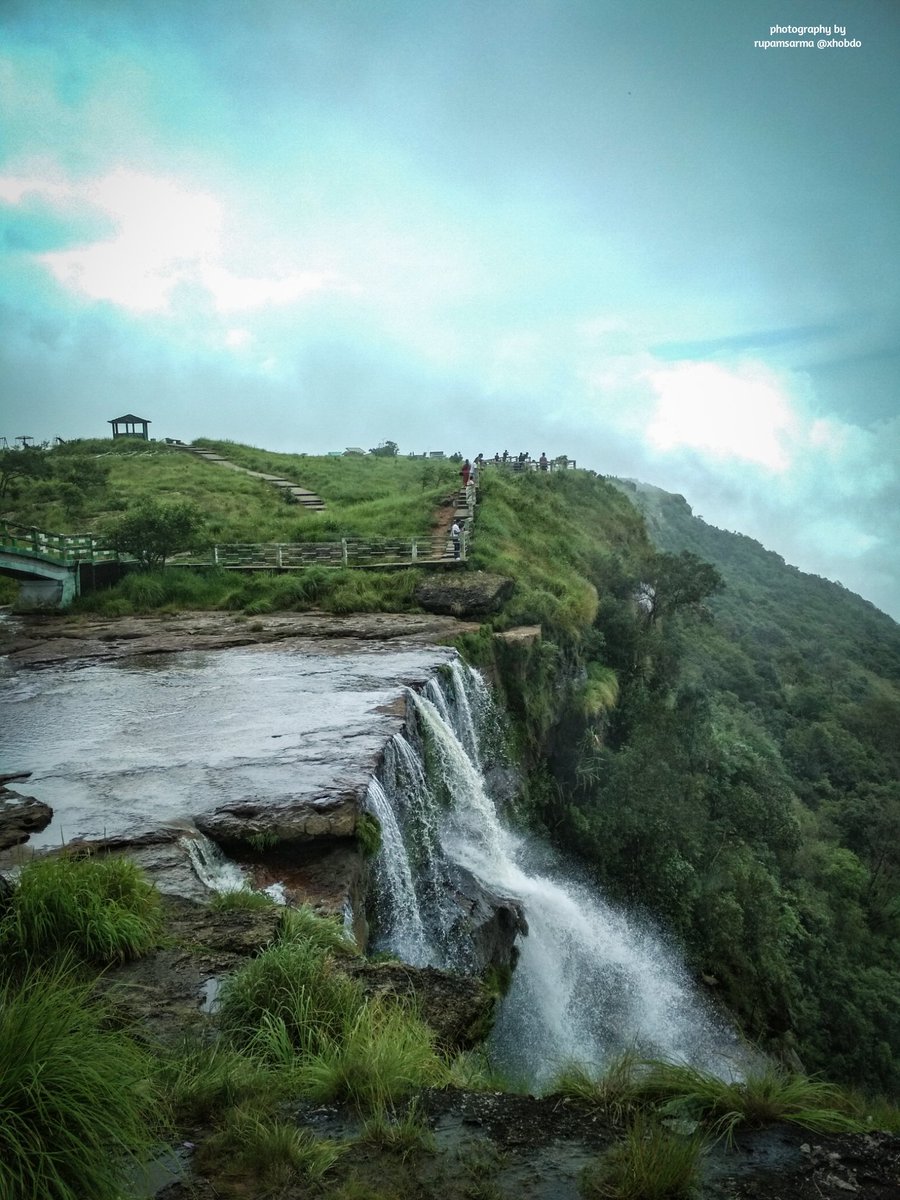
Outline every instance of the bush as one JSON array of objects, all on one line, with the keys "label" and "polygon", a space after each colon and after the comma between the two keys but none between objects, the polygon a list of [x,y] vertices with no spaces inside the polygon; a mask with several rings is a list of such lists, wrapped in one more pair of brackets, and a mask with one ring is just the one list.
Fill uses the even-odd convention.
[{"label": "bush", "polygon": [[11,959],[37,961],[68,955],[80,961],[103,964],[139,957],[155,945],[161,922],[159,894],[133,863],[120,857],[81,858],[62,856],[31,861],[23,870],[0,925],[0,952]]},{"label": "bush", "polygon": [[0,988],[0,1180],[0,1194],[7,1200],[120,1200],[129,1166],[146,1158],[152,1147],[152,1132],[160,1117],[149,1086],[150,1064],[146,1055],[129,1037],[110,1027],[107,1012],[90,999],[89,990],[60,971],[29,976],[19,988],[8,983]]},{"label": "bush", "polygon": [[165,503],[152,499],[145,499],[129,510],[109,529],[109,538],[118,552],[135,557],[145,569],[161,568],[173,553],[194,548],[197,544],[202,523],[200,511],[193,504],[181,502]]}]

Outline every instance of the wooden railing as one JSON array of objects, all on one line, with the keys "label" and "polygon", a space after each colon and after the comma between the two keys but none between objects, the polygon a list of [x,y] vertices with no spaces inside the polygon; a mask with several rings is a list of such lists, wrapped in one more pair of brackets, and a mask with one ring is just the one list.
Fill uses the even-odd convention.
[{"label": "wooden railing", "polygon": [[55,533],[0,521],[0,549],[52,561],[62,565],[71,566],[78,562],[99,562],[117,559],[116,551],[102,540],[89,533],[72,535]]},{"label": "wooden railing", "polygon": [[[281,543],[242,543],[218,544],[202,552],[173,555],[169,561],[176,566],[216,566],[228,569],[257,569],[284,570],[316,565],[335,567],[415,564],[455,558],[451,537],[447,534],[401,539],[342,539],[336,542]],[[103,562],[118,559],[116,551],[92,534],[66,535],[0,522],[0,549],[69,566],[82,562]],[[459,559],[465,559],[472,533],[462,530]]]},{"label": "wooden railing", "polygon": [[[446,535],[417,538],[360,540],[356,539],[342,539],[338,542],[304,543],[237,543],[216,545],[205,560],[208,564],[231,569],[288,569],[314,565],[341,567],[382,564],[389,565],[434,561],[454,557],[451,539]],[[461,538],[460,558],[465,558],[467,538],[464,530]],[[190,561],[195,563],[200,560],[193,556]]]}]

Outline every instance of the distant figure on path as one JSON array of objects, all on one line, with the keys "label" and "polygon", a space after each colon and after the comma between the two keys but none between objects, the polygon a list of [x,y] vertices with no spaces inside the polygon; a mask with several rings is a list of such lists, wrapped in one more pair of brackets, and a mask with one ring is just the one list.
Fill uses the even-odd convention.
[{"label": "distant figure on path", "polygon": [[502,455],[502,461],[505,465],[509,458],[509,452],[505,449]]},{"label": "distant figure on path", "polygon": [[454,556],[455,560],[460,558],[461,529],[458,522],[455,518],[451,528],[451,539],[453,543]]},{"label": "distant figure on path", "polygon": [[476,497],[476,483],[474,473],[470,478],[465,490],[466,505],[470,510],[474,508]]},{"label": "distant figure on path", "polygon": [[539,466],[541,471],[546,471],[548,468],[548,460],[545,452],[542,450],[539,461]]},{"label": "distant figure on path", "polygon": [[462,477],[462,483],[464,489],[467,485],[471,469],[471,465],[468,459],[465,459],[461,468],[460,473]]}]

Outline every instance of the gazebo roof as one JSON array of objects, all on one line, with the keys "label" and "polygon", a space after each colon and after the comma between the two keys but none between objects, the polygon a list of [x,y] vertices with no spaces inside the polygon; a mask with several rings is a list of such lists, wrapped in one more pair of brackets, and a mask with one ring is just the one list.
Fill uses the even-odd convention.
[{"label": "gazebo roof", "polygon": [[147,419],[131,414],[128,414],[112,419],[107,422],[111,424],[126,423],[137,423],[148,424],[152,422]]}]

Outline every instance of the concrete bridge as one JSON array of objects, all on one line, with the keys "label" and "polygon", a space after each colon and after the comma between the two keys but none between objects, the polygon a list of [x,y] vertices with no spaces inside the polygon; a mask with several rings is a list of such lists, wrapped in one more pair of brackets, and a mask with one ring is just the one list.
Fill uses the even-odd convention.
[{"label": "concrete bridge", "polygon": [[0,521],[0,572],[21,581],[20,600],[30,607],[60,608],[68,606],[81,591],[84,582],[94,583],[97,569],[118,561],[117,553],[91,534],[75,535],[56,534]]}]

